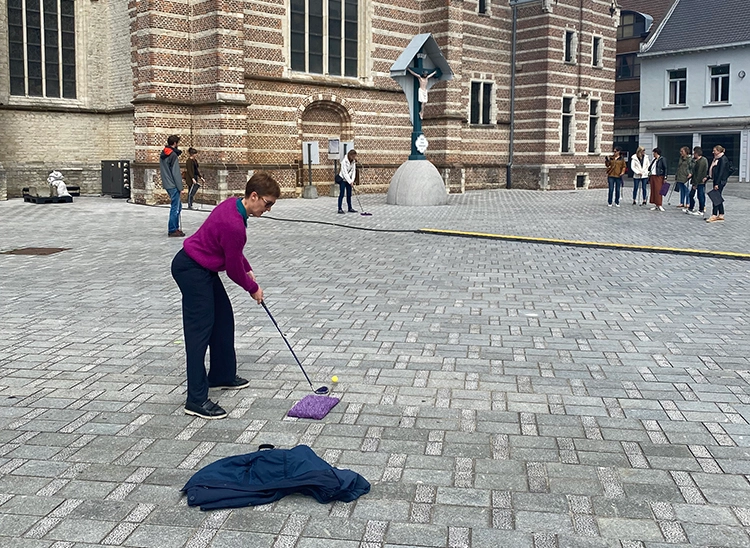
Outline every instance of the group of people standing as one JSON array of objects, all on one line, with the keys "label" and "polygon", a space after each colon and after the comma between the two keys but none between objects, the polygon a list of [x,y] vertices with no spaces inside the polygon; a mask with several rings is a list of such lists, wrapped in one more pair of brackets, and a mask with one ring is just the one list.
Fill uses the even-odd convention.
[{"label": "group of people standing", "polygon": [[[724,221],[723,190],[731,173],[730,163],[721,144],[713,147],[713,158],[711,162],[704,156],[701,147],[693,147],[692,156],[689,147],[682,147],[675,176],[675,182],[680,194],[680,202],[678,206],[687,214],[704,216],[707,193],[713,202],[712,215],[704,220],[710,223]],[[653,148],[653,158],[649,159],[643,147],[639,147],[630,161],[630,168],[633,173],[633,185],[632,204],[643,206],[650,202],[652,211],[664,211],[663,198],[669,187],[665,185],[667,174],[667,163],[660,148]],[[620,207],[620,195],[623,184],[623,177],[627,171],[627,163],[623,157],[621,147],[614,147],[612,156],[605,160],[608,179],[608,206]],[[713,192],[706,193],[706,186],[710,181]],[[698,208],[696,211],[696,196]]]}]

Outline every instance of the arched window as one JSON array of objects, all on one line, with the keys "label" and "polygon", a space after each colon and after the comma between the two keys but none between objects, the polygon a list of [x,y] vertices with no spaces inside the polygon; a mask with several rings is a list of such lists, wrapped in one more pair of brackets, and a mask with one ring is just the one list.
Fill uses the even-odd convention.
[{"label": "arched window", "polygon": [[291,67],[294,71],[341,76],[358,77],[358,61],[359,9],[358,0],[291,0],[290,8]]},{"label": "arched window", "polygon": [[74,0],[8,0],[8,23],[10,74],[10,95],[39,97],[66,98],[76,98],[75,30]]}]

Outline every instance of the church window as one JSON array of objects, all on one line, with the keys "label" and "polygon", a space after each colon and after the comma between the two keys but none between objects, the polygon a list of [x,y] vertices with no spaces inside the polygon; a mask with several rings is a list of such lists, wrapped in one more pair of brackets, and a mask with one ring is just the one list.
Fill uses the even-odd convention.
[{"label": "church window", "polygon": [[291,0],[290,8],[291,24],[291,67],[294,71],[352,77],[358,77],[358,59],[359,9],[358,0]]},{"label": "church window", "polygon": [[22,96],[76,99],[75,31],[74,0],[8,0],[8,33],[10,72],[10,95]]},{"label": "church window", "polygon": [[483,82],[473,81],[471,85],[470,112],[470,124],[478,124],[487,125],[491,124],[492,90],[492,82]]}]

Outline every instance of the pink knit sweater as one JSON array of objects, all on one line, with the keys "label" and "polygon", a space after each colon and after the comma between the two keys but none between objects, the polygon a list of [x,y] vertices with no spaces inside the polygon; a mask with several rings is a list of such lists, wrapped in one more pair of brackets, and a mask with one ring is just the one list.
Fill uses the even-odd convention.
[{"label": "pink knit sweater", "polygon": [[242,214],[238,211],[237,198],[232,197],[224,201],[215,208],[198,230],[184,241],[184,249],[188,256],[206,269],[216,272],[226,271],[229,278],[250,293],[254,293],[258,290],[259,286],[248,274],[252,269],[242,252],[247,240],[245,223]]}]

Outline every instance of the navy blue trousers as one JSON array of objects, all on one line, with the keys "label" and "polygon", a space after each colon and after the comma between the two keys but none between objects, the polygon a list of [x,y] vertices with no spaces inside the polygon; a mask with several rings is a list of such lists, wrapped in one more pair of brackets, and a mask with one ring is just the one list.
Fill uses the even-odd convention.
[{"label": "navy blue trousers", "polygon": [[[234,345],[234,320],[232,306],[218,273],[209,270],[201,266],[187,255],[184,250],[180,250],[173,260],[171,268],[172,275],[181,290],[184,335],[187,361],[187,401],[200,405],[208,399],[209,384],[213,386],[226,384],[235,379],[237,366]],[[207,375],[205,365],[205,354],[210,347],[210,367]]]}]

